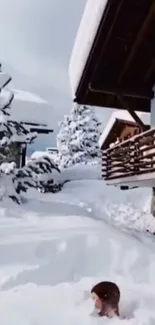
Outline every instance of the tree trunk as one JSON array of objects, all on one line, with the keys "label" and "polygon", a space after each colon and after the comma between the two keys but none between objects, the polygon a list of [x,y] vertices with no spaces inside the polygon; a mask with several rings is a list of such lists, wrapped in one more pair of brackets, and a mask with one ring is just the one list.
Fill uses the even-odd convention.
[{"label": "tree trunk", "polygon": [[151,206],[151,213],[155,218],[155,187],[152,188],[152,193]]}]

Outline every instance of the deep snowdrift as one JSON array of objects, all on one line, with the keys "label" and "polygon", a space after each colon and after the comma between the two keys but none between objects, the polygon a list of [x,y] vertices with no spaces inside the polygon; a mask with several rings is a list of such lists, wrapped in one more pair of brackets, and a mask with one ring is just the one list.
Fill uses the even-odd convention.
[{"label": "deep snowdrift", "polygon": [[[121,192],[117,189],[107,188],[101,180],[93,178],[91,166],[91,172],[89,181],[88,167],[77,168],[75,177],[75,169],[66,171],[69,177],[80,179],[81,169],[87,168],[87,180],[72,181],[66,184],[62,192],[54,195],[44,195],[31,191],[29,195],[31,198],[28,204],[18,207],[10,201],[10,207],[3,205],[0,210],[0,300],[1,307],[0,312],[0,322],[4,325],[49,325],[53,324],[57,325],[68,324],[87,325],[112,324],[153,325],[155,321],[155,279],[154,275],[155,265],[155,237],[145,233],[129,232],[122,232],[109,223],[116,220],[126,226],[127,219],[124,217],[119,221],[120,206],[124,207],[122,214],[127,214],[130,206],[131,212],[127,215],[136,219],[137,208],[140,214],[140,204],[148,195],[147,191],[127,192]],[[108,279],[117,282],[121,290],[121,301],[120,305],[121,315],[127,318],[122,320],[116,319],[109,320],[92,317],[92,304],[88,297],[88,293],[92,285],[98,281]],[[146,227],[142,214],[142,230]],[[103,220],[94,220],[102,217]],[[128,222],[127,227],[132,226]],[[138,222],[135,228],[139,226]],[[108,205],[104,204],[108,201]]]},{"label": "deep snowdrift", "polygon": [[[155,313],[154,309],[155,299],[155,285],[154,272],[155,262],[154,243],[146,236],[148,243],[147,245],[101,222],[97,222],[91,219],[72,215],[68,217],[46,217],[42,219],[35,217],[23,220],[1,220],[0,229],[0,261],[1,265],[0,272],[0,301],[1,305],[0,320],[3,325],[14,324],[53,324],[57,325],[64,324],[100,324],[100,319],[91,317],[92,305],[86,294],[95,282],[106,279],[115,281],[119,284],[122,295],[120,308],[122,316],[129,317],[128,324],[151,324],[151,318],[155,322]],[[104,319],[103,324],[121,324],[121,320],[110,320]]]},{"label": "deep snowdrift", "polygon": [[[55,200],[60,202],[60,207],[62,203],[68,203],[68,197],[71,205],[79,207],[80,206],[84,206],[86,211],[91,211],[92,217],[98,219],[104,219],[104,220],[120,227],[144,231],[148,230],[154,233],[155,229],[155,218],[150,214],[151,196],[151,189],[145,188],[135,189],[128,191],[123,191],[118,188],[111,186],[106,186],[105,182],[101,178],[101,167],[99,164],[93,165],[85,165],[83,164],[64,169],[58,179],[60,181],[70,180],[64,187],[63,191],[58,193],[56,197],[49,194],[41,198],[41,200],[52,200],[55,204]],[[32,192],[30,196],[32,198]]]}]

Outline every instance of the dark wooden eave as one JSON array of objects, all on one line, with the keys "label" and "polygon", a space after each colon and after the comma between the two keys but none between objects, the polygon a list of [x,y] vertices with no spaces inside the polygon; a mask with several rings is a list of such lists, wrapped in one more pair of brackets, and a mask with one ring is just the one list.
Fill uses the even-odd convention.
[{"label": "dark wooden eave", "polygon": [[79,104],[115,108],[123,108],[120,99],[121,95],[132,110],[150,112],[150,102],[154,95],[152,90],[155,83],[155,0],[108,0],[107,4],[105,9],[90,53],[77,90],[75,96],[75,101]]},{"label": "dark wooden eave", "polygon": [[52,129],[44,128],[31,127],[30,130],[30,132],[35,132],[39,134],[48,134],[53,133],[53,130]]},{"label": "dark wooden eave", "polygon": [[39,134],[47,134],[55,132],[52,130],[54,129],[47,128],[47,124],[32,122],[21,121],[20,123],[23,125],[28,126],[29,126],[30,132],[35,132]]},{"label": "dark wooden eave", "polygon": [[[22,125],[24,126],[22,127],[28,127],[28,129],[26,128],[27,134],[30,130],[30,132],[35,132],[39,134],[49,134],[54,132],[53,129],[48,128],[46,124],[39,123],[33,122],[20,121],[19,123]],[[15,125],[17,122],[13,120],[9,120],[9,122],[13,125]]]}]

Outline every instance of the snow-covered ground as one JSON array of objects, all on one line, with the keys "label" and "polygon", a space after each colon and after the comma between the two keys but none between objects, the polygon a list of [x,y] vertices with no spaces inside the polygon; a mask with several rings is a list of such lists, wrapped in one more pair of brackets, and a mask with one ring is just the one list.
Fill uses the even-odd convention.
[{"label": "snow-covered ground", "polygon": [[[155,241],[154,236],[136,230],[155,229],[155,221],[148,212],[150,196],[147,190],[138,190],[122,192],[117,189],[106,187],[100,176],[97,166],[82,166],[63,170],[63,177],[72,181],[65,184],[62,192],[53,195],[48,193],[44,195],[34,191],[29,192],[29,202],[18,207],[10,201],[4,202],[0,209],[0,324],[5,325],[60,325],[64,324],[71,325],[127,324],[131,325],[153,325],[155,321],[155,279],[154,275],[155,269]],[[93,307],[88,294],[92,285],[101,280],[115,280],[121,288],[121,299],[120,308],[122,317],[127,319],[105,319],[91,316]]]}]

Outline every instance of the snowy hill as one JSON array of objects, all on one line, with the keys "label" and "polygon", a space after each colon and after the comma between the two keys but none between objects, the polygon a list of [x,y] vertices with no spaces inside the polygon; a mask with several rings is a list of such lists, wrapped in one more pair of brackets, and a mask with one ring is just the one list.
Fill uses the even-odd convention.
[{"label": "snowy hill", "polygon": [[[155,321],[155,280],[154,276],[155,258],[155,237],[148,234],[136,231],[134,229],[146,230],[148,226],[153,229],[155,225],[155,219],[145,211],[144,206],[149,201],[149,193],[145,190],[136,190],[128,192],[122,192],[114,188],[108,188],[100,178],[99,167],[81,166],[63,170],[63,178],[71,181],[67,183],[62,191],[54,195],[49,194],[45,195],[33,191],[29,192],[29,202],[19,207],[11,202],[1,205],[0,212],[0,301],[1,305],[0,320],[3,325],[40,325],[44,324],[49,325],[53,324],[58,325],[66,324],[89,325],[109,324],[116,325],[120,324],[127,325],[153,325]],[[116,281],[120,287],[121,293],[121,300],[120,304],[121,316],[128,318],[123,320],[115,319],[99,319],[91,315],[93,309],[92,302],[89,298],[89,293],[92,286],[97,282],[105,279]],[[143,203],[143,209],[139,207]],[[116,229],[113,225],[118,224]]]}]

